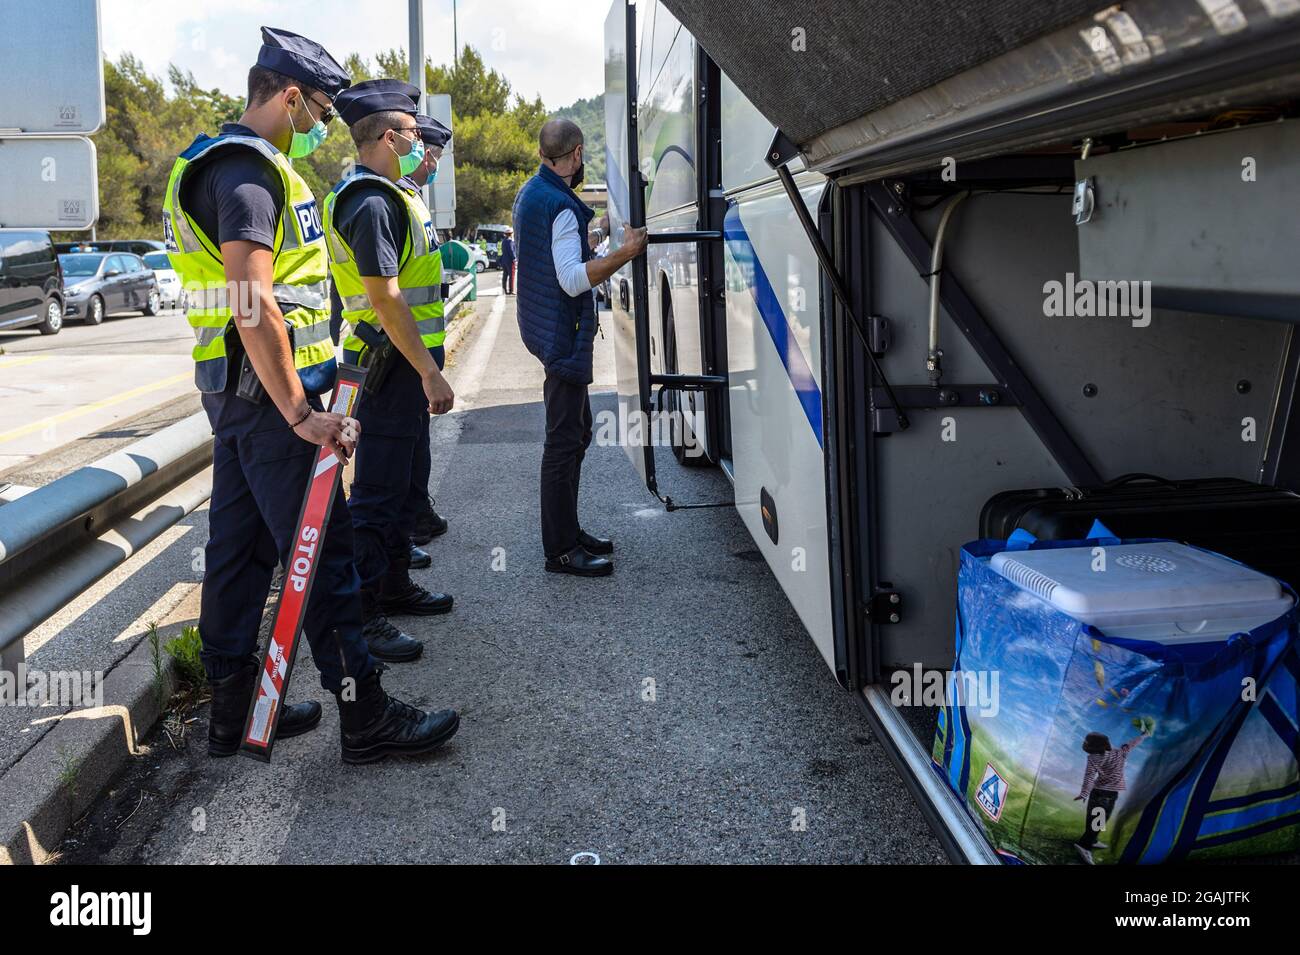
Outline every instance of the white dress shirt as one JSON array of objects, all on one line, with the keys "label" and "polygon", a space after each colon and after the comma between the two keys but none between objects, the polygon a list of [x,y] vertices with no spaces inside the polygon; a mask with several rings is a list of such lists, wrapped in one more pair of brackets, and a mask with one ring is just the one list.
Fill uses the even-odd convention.
[{"label": "white dress shirt", "polygon": [[576,297],[591,290],[591,284],[587,276],[586,265],[581,259],[582,241],[576,216],[572,209],[564,209],[557,215],[552,224],[551,252],[558,283],[570,297]]}]

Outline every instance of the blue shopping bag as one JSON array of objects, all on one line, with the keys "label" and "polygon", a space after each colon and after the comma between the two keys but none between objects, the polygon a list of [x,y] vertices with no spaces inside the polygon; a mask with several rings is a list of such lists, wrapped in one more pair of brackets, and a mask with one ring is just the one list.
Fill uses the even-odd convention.
[{"label": "blue shopping bag", "polygon": [[[1040,863],[1151,863],[1300,850],[1300,643],[1296,607],[1270,623],[1213,644],[1162,644],[1110,636],[1057,610],[1011,583],[987,565],[991,555],[1013,548],[1099,547],[1140,542],[1099,537],[1084,541],[1039,541],[1015,537],[1010,541],[977,540],[963,547],[959,572],[955,662],[948,701],[941,711],[933,753],[934,767],[962,798],[1004,861]],[[985,699],[971,689],[996,685],[996,700]]]}]

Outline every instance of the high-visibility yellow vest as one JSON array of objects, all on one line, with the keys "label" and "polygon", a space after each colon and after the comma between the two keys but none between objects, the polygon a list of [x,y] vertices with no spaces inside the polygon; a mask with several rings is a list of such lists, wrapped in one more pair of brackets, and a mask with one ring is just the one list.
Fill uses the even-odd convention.
[{"label": "high-visibility yellow vest", "polygon": [[[220,151],[251,149],[266,159],[278,171],[284,187],[285,207],[277,223],[272,251],[274,295],[290,328],[295,366],[305,390],[316,395],[333,388],[336,373],[335,354],[329,331],[328,255],[318,208],[307,182],[294,170],[288,158],[263,138],[239,135],[201,136],[175,160],[164,200],[164,231],[170,261],[187,291],[187,318],[197,340],[193,350],[196,385],[201,392],[220,392],[226,387],[228,371],[225,333],[233,317],[220,249],[181,205],[181,189],[188,172]],[[251,290],[236,290],[232,293],[252,304]]]},{"label": "high-visibility yellow vest", "polygon": [[[324,226],[329,252],[331,274],[343,305],[342,317],[354,330],[361,321],[377,327],[380,323],[367,294],[353,253],[336,227],[334,220],[337,203],[345,191],[360,182],[380,183],[398,197],[407,213],[408,225],[399,262],[398,283],[404,299],[410,308],[423,344],[430,349],[442,346],[445,340],[445,329],[441,258],[433,228],[431,214],[417,192],[412,192],[383,177],[368,172],[356,172],[344,179],[334,187],[324,201]],[[356,364],[367,347],[353,331],[343,342],[345,360]]]}]

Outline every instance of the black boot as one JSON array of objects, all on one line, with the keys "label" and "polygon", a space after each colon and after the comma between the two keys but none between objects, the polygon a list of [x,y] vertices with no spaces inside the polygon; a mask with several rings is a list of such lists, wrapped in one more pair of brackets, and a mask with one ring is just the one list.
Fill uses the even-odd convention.
[{"label": "black boot", "polygon": [[441,746],[455,734],[459,725],[459,715],[453,710],[448,709],[427,713],[393,698],[382,689],[380,682],[381,667],[377,667],[370,675],[358,681],[355,688],[355,700],[347,701],[338,693],[341,730],[342,758],[345,763],[356,764],[370,763],[391,755],[414,755],[429,752]]},{"label": "black boot", "polygon": [[[209,723],[208,752],[211,757],[228,757],[236,754],[240,746],[259,668],[258,657],[250,657],[238,671],[224,678],[208,681],[212,695]],[[320,704],[313,700],[286,705],[282,711],[277,731],[277,739],[285,739],[308,732],[319,724],[322,713]]]},{"label": "black boot", "polygon": [[410,546],[409,567],[413,569],[425,569],[430,567],[432,562],[431,555],[413,543]]},{"label": "black boot", "polygon": [[434,508],[434,502],[430,499],[426,508],[417,516],[411,536],[412,543],[419,545],[424,545],[430,542],[433,538],[444,534],[448,529],[448,521],[436,512]]},{"label": "black boot", "polygon": [[613,562],[606,557],[592,555],[580,545],[555,558],[548,558],[545,563],[545,570],[554,573],[562,573],[586,577],[606,576],[613,572]]},{"label": "black boot", "polygon": [[614,545],[612,540],[596,537],[580,529],[578,535],[578,544],[589,553],[595,555],[608,555],[614,553]]},{"label": "black boot", "polygon": [[421,656],[425,644],[393,626],[377,605],[376,598],[368,591],[362,590],[363,635],[368,645],[371,655],[380,660],[388,662],[410,662]]},{"label": "black boot", "polygon": [[413,582],[409,576],[409,557],[390,557],[389,568],[380,582],[377,598],[378,611],[386,615],[409,615],[428,616],[446,613],[452,609],[453,599],[450,595],[428,591]]}]

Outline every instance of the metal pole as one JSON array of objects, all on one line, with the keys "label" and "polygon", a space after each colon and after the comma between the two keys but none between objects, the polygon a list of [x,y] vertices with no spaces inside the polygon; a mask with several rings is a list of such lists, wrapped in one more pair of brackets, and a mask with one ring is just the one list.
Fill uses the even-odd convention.
[{"label": "metal pole", "polygon": [[453,14],[453,60],[454,68],[458,68],[458,52],[459,50],[458,37],[457,0],[452,0]]},{"label": "metal pole", "polygon": [[[420,90],[419,101],[419,111],[424,114],[427,110],[426,93],[425,58],[422,0],[409,0],[409,82]],[[426,206],[431,203],[432,195],[431,187],[427,184],[420,189]]]}]

